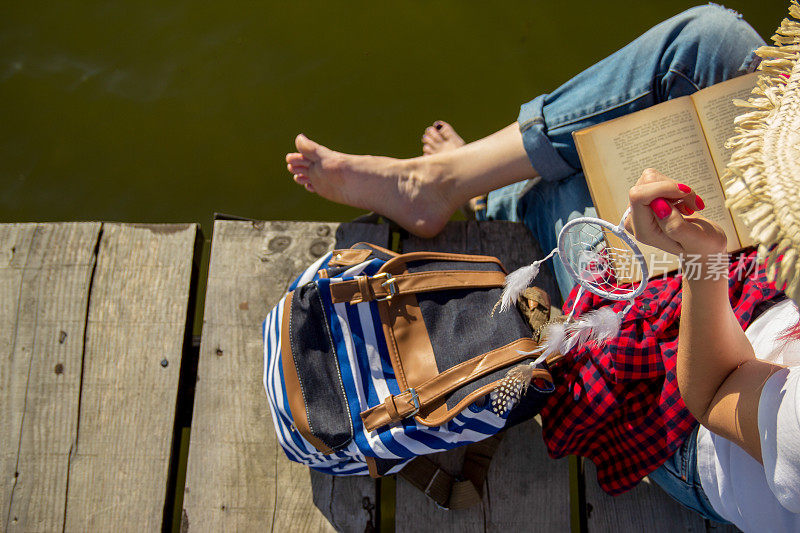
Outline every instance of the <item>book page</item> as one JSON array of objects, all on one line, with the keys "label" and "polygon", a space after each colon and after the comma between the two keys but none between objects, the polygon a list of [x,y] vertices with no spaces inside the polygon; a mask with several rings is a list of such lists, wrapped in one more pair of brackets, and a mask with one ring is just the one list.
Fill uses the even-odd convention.
[{"label": "book page", "polygon": [[[721,225],[728,236],[732,250],[740,247],[729,212],[725,207],[721,186],[693,104],[689,97],[681,97],[578,132],[574,134],[591,194],[600,217],[616,224],[627,207],[629,188],[635,184],[646,167],[654,168],[665,175],[690,186],[702,197],[706,205],[703,215]],[[678,258],[651,247],[642,246],[652,276],[661,275],[679,267]]]},{"label": "book page", "polygon": [[[756,83],[758,74],[753,73],[729,80],[709,87],[691,95],[693,101],[710,150],[711,156],[719,176],[723,174],[732,154],[732,150],[725,147],[725,143],[734,133],[734,118],[748,110],[737,106],[732,103],[733,99],[745,99],[749,96]],[[737,217],[733,217],[741,246],[748,246],[752,244],[749,234],[741,221]]]}]

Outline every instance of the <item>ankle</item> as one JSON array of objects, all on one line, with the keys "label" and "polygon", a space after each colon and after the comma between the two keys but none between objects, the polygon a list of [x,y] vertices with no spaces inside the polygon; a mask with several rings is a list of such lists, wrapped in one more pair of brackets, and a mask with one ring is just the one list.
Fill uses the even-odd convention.
[{"label": "ankle", "polygon": [[470,198],[463,189],[463,184],[459,177],[453,170],[451,151],[447,151],[415,158],[407,161],[412,164],[411,171],[418,176],[430,195],[439,198],[454,210]]}]

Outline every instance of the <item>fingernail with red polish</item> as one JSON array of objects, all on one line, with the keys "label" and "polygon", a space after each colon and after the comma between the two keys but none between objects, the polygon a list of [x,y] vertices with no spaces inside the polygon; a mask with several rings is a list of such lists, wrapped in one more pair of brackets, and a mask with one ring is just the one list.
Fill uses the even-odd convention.
[{"label": "fingernail with red polish", "polygon": [[705,207],[705,205],[703,201],[699,195],[696,195],[695,201],[696,205],[699,210],[703,210]]},{"label": "fingernail with red polish", "polygon": [[684,184],[678,184],[677,186],[680,191],[684,193],[688,193],[691,192],[691,188],[688,186]]},{"label": "fingernail with red polish", "polygon": [[662,198],[657,198],[651,202],[650,206],[654,213],[659,219],[663,219],[671,214],[672,208],[668,202]]}]

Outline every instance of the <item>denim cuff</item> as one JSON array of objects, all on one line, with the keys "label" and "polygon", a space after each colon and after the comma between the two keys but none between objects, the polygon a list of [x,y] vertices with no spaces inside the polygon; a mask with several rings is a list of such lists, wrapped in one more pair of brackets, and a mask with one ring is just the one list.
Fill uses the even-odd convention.
[{"label": "denim cuff", "polygon": [[532,165],[544,181],[557,181],[574,174],[576,170],[569,165],[561,156],[545,133],[545,121],[543,115],[543,108],[546,95],[541,95],[533,100],[521,106],[520,113],[517,121],[519,125],[525,150]]}]

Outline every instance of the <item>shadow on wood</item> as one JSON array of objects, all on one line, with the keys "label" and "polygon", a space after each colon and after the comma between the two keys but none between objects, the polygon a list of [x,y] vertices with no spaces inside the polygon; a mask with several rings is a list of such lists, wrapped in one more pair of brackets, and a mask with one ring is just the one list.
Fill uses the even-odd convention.
[{"label": "shadow on wood", "polygon": [[706,521],[697,514],[683,507],[672,499],[657,485],[646,478],[633,489],[621,495],[611,496],[602,491],[597,481],[595,465],[587,459],[585,463],[587,509],[588,513],[587,521],[590,532],[640,531],[679,532],[706,532]]},{"label": "shadow on wood", "polygon": [[338,531],[368,531],[367,527],[369,523],[376,524],[376,513],[379,503],[376,497],[375,483],[372,479],[361,476],[330,476],[309,469],[314,505],[325,517],[333,528]]}]

